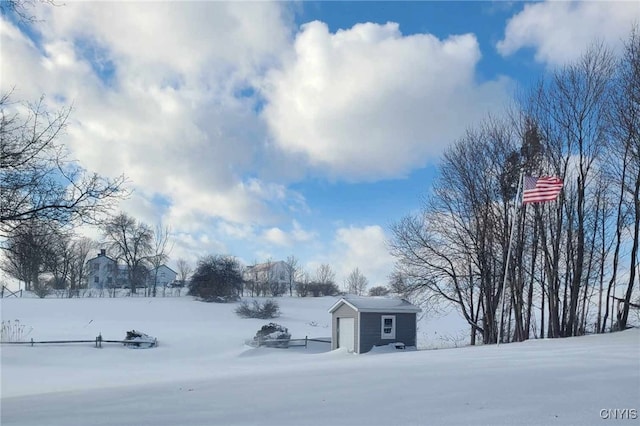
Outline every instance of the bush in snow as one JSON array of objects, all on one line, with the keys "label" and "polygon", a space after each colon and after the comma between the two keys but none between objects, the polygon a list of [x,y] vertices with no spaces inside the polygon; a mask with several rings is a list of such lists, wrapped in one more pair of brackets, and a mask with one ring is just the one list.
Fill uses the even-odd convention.
[{"label": "bush in snow", "polygon": [[40,298],[44,298],[51,293],[52,289],[48,282],[47,281],[42,279],[39,279],[33,283],[32,291]]},{"label": "bush in snow", "polygon": [[336,284],[332,282],[320,283],[322,282],[312,282],[308,284],[308,289],[310,293],[311,293],[313,297],[328,296],[333,296],[338,295],[340,291]]},{"label": "bush in snow", "polygon": [[314,297],[327,296],[335,296],[341,292],[334,282],[328,282],[324,283],[312,281],[307,283],[301,282],[296,284],[296,292],[299,297],[306,297],[310,295]]},{"label": "bush in snow", "polygon": [[275,318],[280,315],[279,304],[275,301],[270,299],[261,304],[257,301],[255,299],[251,305],[246,301],[244,301],[237,307],[235,311],[240,317],[247,318],[253,318],[266,319]]},{"label": "bush in snow", "polygon": [[189,285],[189,294],[197,297],[206,302],[213,302],[224,303],[239,300],[239,294],[242,288],[243,282],[240,264],[237,259],[229,256],[206,256],[198,261],[196,269],[191,278]]},{"label": "bush in snow", "polygon": [[304,282],[299,282],[295,284],[295,286],[296,292],[299,297],[307,297],[309,293],[309,284]]},{"label": "bush in snow", "polygon": [[291,337],[291,336],[287,328],[275,323],[270,323],[263,326],[256,334],[254,340],[259,346],[278,347],[287,348]]},{"label": "bush in snow", "polygon": [[387,288],[383,286],[377,286],[369,289],[369,296],[385,296],[389,294],[390,290]]}]

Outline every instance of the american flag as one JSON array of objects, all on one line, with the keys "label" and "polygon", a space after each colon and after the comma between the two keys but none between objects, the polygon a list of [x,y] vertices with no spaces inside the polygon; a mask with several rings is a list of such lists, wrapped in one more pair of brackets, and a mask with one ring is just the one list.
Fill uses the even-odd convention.
[{"label": "american flag", "polygon": [[558,195],[561,191],[563,186],[563,181],[557,177],[535,177],[525,176],[524,179],[523,204],[552,201],[556,199]]}]

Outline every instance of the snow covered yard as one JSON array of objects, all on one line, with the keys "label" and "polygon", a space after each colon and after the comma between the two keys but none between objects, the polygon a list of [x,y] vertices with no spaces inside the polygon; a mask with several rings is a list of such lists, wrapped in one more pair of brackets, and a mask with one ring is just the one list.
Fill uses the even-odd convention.
[{"label": "snow covered yard", "polygon": [[[286,425],[373,425],[436,424],[440,425],[603,424],[600,409],[640,409],[640,330],[636,329],[614,334],[557,340],[539,340],[516,344],[455,349],[364,354],[358,355],[328,350],[328,344],[318,343],[306,348],[285,349],[249,348],[243,345],[267,320],[241,319],[234,314],[235,304],[224,305],[195,302],[189,297],[175,298],[65,299],[2,299],[2,320],[19,319],[31,331],[27,339],[93,339],[100,332],[105,339],[121,339],[132,327],[159,338],[159,348],[134,351],[115,344],[105,344],[103,349],[96,349],[90,344],[55,346],[2,346],[2,425],[220,425],[243,424]],[[283,316],[274,321],[287,327],[294,338],[331,336],[328,310],[336,298],[278,298]]]}]

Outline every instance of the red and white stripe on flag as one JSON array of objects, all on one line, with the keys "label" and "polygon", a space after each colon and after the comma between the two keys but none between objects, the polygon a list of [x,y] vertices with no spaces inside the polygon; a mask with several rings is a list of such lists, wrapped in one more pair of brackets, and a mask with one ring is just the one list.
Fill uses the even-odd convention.
[{"label": "red and white stripe on flag", "polygon": [[563,181],[557,177],[533,177],[525,176],[523,186],[523,204],[545,202],[555,200],[563,188]]}]

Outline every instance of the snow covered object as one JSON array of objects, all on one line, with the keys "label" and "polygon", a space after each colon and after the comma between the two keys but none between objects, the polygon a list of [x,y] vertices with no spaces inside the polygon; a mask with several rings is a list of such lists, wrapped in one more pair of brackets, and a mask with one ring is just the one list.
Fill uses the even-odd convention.
[{"label": "snow covered object", "polygon": [[157,346],[157,339],[144,333],[135,330],[127,331],[124,345],[129,348],[139,349],[144,348],[151,348]]},{"label": "snow covered object", "polygon": [[256,334],[254,341],[257,346],[262,346],[282,348],[288,348],[291,336],[287,328],[275,323],[270,323],[263,326]]}]

